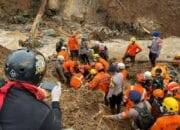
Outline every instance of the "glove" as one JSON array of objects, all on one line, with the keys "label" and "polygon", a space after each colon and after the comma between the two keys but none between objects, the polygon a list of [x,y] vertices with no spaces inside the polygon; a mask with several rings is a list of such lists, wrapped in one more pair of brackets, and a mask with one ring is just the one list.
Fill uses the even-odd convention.
[{"label": "glove", "polygon": [[58,101],[59,102],[61,94],[61,83],[59,82],[57,82],[57,86],[54,87],[51,93],[52,102]]}]

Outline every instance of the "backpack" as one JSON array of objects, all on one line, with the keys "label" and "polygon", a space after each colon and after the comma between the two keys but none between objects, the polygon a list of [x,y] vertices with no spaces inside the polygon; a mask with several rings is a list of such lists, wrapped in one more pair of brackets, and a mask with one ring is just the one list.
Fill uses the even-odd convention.
[{"label": "backpack", "polygon": [[144,103],[144,107],[142,108],[137,107],[139,106],[135,106],[135,108],[134,108],[138,113],[137,120],[136,118],[135,122],[138,128],[140,128],[142,130],[147,130],[152,126],[154,122],[154,118],[151,113],[147,108],[145,104]]}]

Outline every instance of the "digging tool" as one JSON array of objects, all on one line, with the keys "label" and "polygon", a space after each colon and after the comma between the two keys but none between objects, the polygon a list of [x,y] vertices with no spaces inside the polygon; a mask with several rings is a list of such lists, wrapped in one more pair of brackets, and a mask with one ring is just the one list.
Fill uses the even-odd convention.
[{"label": "digging tool", "polygon": [[149,30],[142,26],[142,28],[146,33],[151,34],[151,32]]}]

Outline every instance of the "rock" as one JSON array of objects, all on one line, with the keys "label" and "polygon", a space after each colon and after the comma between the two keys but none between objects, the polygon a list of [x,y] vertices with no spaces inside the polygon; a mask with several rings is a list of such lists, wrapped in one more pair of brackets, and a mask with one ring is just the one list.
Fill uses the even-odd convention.
[{"label": "rock", "polygon": [[45,29],[47,30],[43,30],[43,34],[46,36],[54,36],[52,37],[56,36],[56,33],[54,29]]}]

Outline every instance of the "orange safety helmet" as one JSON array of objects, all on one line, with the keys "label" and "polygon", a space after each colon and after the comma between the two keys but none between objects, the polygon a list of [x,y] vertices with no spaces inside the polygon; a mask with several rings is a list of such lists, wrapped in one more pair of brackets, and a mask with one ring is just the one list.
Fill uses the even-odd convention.
[{"label": "orange safety helmet", "polygon": [[157,98],[163,98],[164,96],[164,91],[161,89],[155,89],[153,92],[153,96]]},{"label": "orange safety helmet", "polygon": [[95,69],[98,71],[105,69],[104,68],[104,66],[100,63],[96,63],[95,65]]},{"label": "orange safety helmet", "polygon": [[141,83],[145,81],[145,79],[143,73],[137,73],[136,76],[136,81]]},{"label": "orange safety helmet", "polygon": [[167,86],[167,90],[170,91],[172,91],[180,89],[180,85],[176,82],[170,82]]}]

